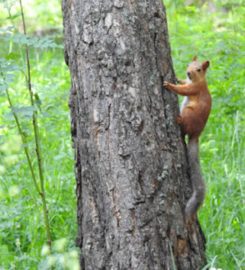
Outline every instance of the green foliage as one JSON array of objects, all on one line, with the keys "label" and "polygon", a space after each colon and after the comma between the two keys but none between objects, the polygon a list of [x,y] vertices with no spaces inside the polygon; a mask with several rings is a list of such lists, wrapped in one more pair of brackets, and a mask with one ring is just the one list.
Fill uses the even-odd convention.
[{"label": "green foliage", "polygon": [[[244,46],[245,42],[244,31],[244,6],[241,1],[206,1],[202,6],[200,1],[194,1],[200,3],[200,7],[193,4],[187,5],[182,0],[165,2],[167,12],[172,55],[177,77],[184,78],[186,66],[195,54],[202,60],[210,59],[211,65],[207,75],[210,89],[213,99],[212,112],[206,128],[201,138],[201,159],[203,171],[207,184],[207,194],[204,206],[200,212],[201,224],[207,239],[207,253],[209,266],[225,269],[244,269],[244,250],[245,237],[244,224],[244,188],[245,178],[243,162],[245,158],[245,137],[244,133],[245,121],[244,81],[245,76],[244,63]],[[210,8],[210,3],[215,5]]]},{"label": "green foliage", "polygon": [[[0,22],[3,26],[0,30],[0,50],[5,53],[1,55],[0,66],[0,164],[0,262],[0,269],[50,269],[78,269],[78,254],[74,247],[74,240],[76,236],[75,196],[74,192],[75,184],[73,170],[73,154],[70,139],[69,116],[67,103],[70,83],[68,71],[64,63],[62,45],[59,36],[60,32],[56,31],[53,39],[49,31],[42,33],[37,29],[32,28],[27,37],[19,32],[20,16],[18,6],[15,1],[1,1],[0,6]],[[54,245],[48,254],[44,252],[46,239],[42,208],[42,201],[33,184],[31,174],[22,149],[29,146],[33,166],[37,168],[37,163],[31,119],[36,111],[39,115],[39,125],[41,141],[41,145],[45,171],[45,186],[51,226]],[[30,48],[32,86],[35,102],[31,106],[26,85],[25,45]],[[18,116],[26,141],[25,145],[21,140],[13,116],[14,112]],[[31,5],[27,5],[31,15],[37,17],[42,14],[39,8],[35,9],[38,1],[34,1]],[[57,1],[58,12],[54,19],[61,28],[62,24],[61,19],[60,3]],[[67,242],[65,248],[60,250],[56,248],[60,238]],[[9,92],[13,105],[11,113],[7,99],[6,90]],[[50,11],[39,17],[52,16]],[[28,24],[31,20],[29,16],[26,16]],[[3,9],[4,5],[8,8]],[[43,6],[40,0],[39,4]]]}]

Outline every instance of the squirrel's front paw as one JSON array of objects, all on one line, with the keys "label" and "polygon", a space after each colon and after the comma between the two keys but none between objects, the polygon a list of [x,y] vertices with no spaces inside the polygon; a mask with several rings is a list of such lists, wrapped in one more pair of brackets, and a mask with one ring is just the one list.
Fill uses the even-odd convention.
[{"label": "squirrel's front paw", "polygon": [[169,82],[165,81],[164,80],[163,86],[164,88],[169,89],[170,89],[171,85]]}]

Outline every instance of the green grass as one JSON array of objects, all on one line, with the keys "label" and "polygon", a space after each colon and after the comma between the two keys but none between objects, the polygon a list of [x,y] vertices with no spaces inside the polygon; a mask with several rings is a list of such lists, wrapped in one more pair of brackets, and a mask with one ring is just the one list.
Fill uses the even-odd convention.
[{"label": "green grass", "polygon": [[[177,77],[184,78],[187,63],[197,54],[200,59],[212,61],[208,74],[208,80],[213,99],[212,113],[207,126],[201,138],[201,158],[203,173],[207,183],[207,196],[199,217],[207,239],[207,254],[209,266],[224,269],[244,269],[245,246],[244,215],[244,161],[245,157],[244,112],[244,50],[244,8],[241,1],[217,1],[217,10],[213,13],[207,12],[206,7],[185,6],[182,0],[166,1],[172,55]],[[48,269],[48,266],[55,265],[55,269],[77,269],[77,254],[74,241],[76,237],[76,221],[75,182],[73,170],[73,152],[71,147],[68,99],[70,85],[69,72],[64,62],[62,49],[56,47],[45,49],[40,47],[31,49],[32,78],[34,90],[38,93],[41,101],[41,109],[39,117],[42,150],[44,161],[47,196],[54,244],[52,255],[46,245],[41,203],[32,182],[23,151],[22,144],[9,110],[6,96],[0,90],[0,250],[0,269]],[[43,29],[49,33],[49,28],[55,29],[53,38],[60,45],[62,36],[62,26],[60,4],[47,8],[47,2],[38,0],[25,5],[28,31],[38,33]],[[0,41],[0,50],[5,53],[2,57],[13,62],[23,71],[24,65],[24,54],[22,45],[14,42],[10,39]],[[22,71],[17,71],[9,90],[15,105],[28,105],[28,97]],[[33,146],[33,138],[28,111],[23,111],[20,116],[32,152],[33,162],[36,166],[35,152]],[[6,10],[0,13],[0,26],[5,27],[13,24],[17,26],[21,23],[19,16],[11,20],[5,20],[8,14]],[[14,6],[10,9],[12,16],[18,15],[18,8],[13,0]],[[10,2],[3,1],[0,8]]]},{"label": "green grass", "polygon": [[[51,46],[47,49],[40,43],[38,48],[31,47],[31,72],[34,92],[38,94],[41,101],[41,109],[39,113],[39,120],[41,143],[45,172],[45,185],[52,231],[52,237],[54,241],[52,255],[46,245],[46,236],[44,225],[41,200],[34,187],[24,154],[20,137],[17,132],[15,123],[11,115],[6,97],[3,91],[0,91],[0,195],[0,269],[50,269],[49,266],[55,266],[55,269],[78,269],[78,253],[75,247],[76,229],[76,215],[75,182],[73,168],[73,153],[71,143],[68,101],[70,86],[69,72],[64,62],[63,49]],[[18,67],[19,71],[15,72],[14,82],[10,84],[9,90],[13,103],[17,106],[25,106],[29,104],[29,99],[23,74],[25,67],[23,45],[16,43],[11,37],[7,39],[1,39],[0,47],[1,51],[5,52],[4,59],[11,61]],[[61,11],[60,3],[57,2],[56,10],[50,9],[48,13],[43,11],[43,1],[36,1],[27,7],[26,13],[28,30],[35,33],[39,28],[44,29],[57,25],[61,28],[56,30],[54,38],[59,44],[62,31]],[[27,110],[23,110],[18,116],[25,131],[34,165],[37,165],[33,141],[33,135],[30,118]],[[4,20],[7,16],[6,10],[2,14],[2,8],[6,1],[0,7],[1,11],[0,18],[0,26],[4,28],[13,24],[18,27],[20,23],[20,15],[11,20]],[[18,15],[19,9],[14,5],[11,9],[11,16]],[[40,18],[39,25],[32,22],[36,16]],[[12,31],[14,37],[16,32]]]},{"label": "green grass", "polygon": [[[53,51],[35,52],[32,58],[32,75],[34,88],[38,93],[42,102],[39,120],[40,125],[41,141],[44,163],[47,195],[52,231],[52,239],[57,240],[66,238],[66,245],[63,250],[59,251],[54,258],[47,258],[54,261],[62,260],[61,257],[74,252],[74,240],[76,236],[76,222],[75,183],[73,169],[73,154],[71,145],[68,107],[69,81],[68,71],[64,63],[62,49]],[[0,174],[0,201],[1,205],[0,214],[0,249],[1,265],[5,269],[36,269],[42,259],[46,259],[46,256],[39,258],[46,240],[42,212],[41,201],[33,185],[31,177],[21,145],[21,141],[16,131],[15,124],[9,116],[9,111],[5,96],[0,97],[2,119],[1,120],[0,155],[2,172]],[[16,79],[16,84],[9,89],[15,104],[25,104],[28,99],[26,93],[23,77],[19,74]],[[28,137],[35,165],[36,161],[29,118],[20,117]]]},{"label": "green grass", "polygon": [[[176,1],[179,5],[174,6],[173,2],[166,1],[172,55],[177,77],[184,78],[186,66],[191,60],[194,55],[198,55],[201,60],[211,60],[211,65],[207,76],[213,100],[212,111],[208,124],[201,138],[201,160],[203,172],[207,183],[207,193],[205,202],[199,216],[207,241],[207,255],[210,266],[224,269],[245,269],[245,222],[244,194],[245,182],[244,166],[245,152],[245,116],[244,87],[245,83],[244,56],[245,51],[244,24],[243,25],[245,9],[241,6],[229,8],[225,11],[218,6],[216,12],[210,13],[205,5],[201,8],[180,5],[182,1]],[[222,0],[216,2],[221,4]]]}]

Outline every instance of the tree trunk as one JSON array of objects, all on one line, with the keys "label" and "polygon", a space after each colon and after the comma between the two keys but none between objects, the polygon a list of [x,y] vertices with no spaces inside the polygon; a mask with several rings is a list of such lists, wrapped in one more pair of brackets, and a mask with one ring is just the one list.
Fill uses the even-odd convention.
[{"label": "tree trunk", "polygon": [[205,262],[204,248],[205,248],[204,238],[197,221],[190,229],[185,225],[183,216],[185,205],[191,194],[191,186],[186,157],[186,150],[182,140],[179,128],[175,121],[178,112],[177,97],[162,88],[163,79],[174,81],[174,76],[168,39],[166,16],[164,8],[160,0],[140,0],[136,1],[114,0],[63,0],[65,47],[65,57],[70,69],[72,81],[70,100],[72,135],[75,150],[78,212],[78,245],[81,250],[81,268],[85,270],[109,269],[142,270],[169,269],[200,269]]}]

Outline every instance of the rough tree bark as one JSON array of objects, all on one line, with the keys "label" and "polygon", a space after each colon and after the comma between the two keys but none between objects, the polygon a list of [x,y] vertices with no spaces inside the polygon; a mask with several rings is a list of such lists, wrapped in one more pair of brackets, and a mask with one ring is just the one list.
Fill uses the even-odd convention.
[{"label": "rough tree bark", "polygon": [[185,148],[175,118],[178,113],[177,97],[162,88],[163,79],[170,81],[174,80],[168,37],[165,10],[160,0],[140,0],[136,1],[114,0],[63,0],[65,48],[65,57],[70,69],[72,81],[70,100],[72,135],[75,150],[78,210],[78,244],[81,249],[81,268],[86,270],[109,269],[141,270],[168,269],[199,269],[205,263],[205,241],[198,223],[189,228],[185,226],[183,212],[186,203],[191,194],[191,187]]}]

